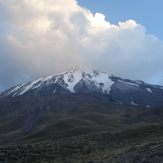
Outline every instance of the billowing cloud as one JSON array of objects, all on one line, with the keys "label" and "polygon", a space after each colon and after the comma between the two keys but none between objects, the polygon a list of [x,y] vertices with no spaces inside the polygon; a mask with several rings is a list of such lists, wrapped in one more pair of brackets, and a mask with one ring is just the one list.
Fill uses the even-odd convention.
[{"label": "billowing cloud", "polygon": [[7,89],[7,88],[26,81],[47,75],[58,73],[77,66],[84,68],[91,68],[104,71],[122,77],[127,78],[144,80],[150,83],[154,82],[161,85],[163,80],[162,74],[163,64],[161,63],[163,59],[163,42],[159,40],[156,36],[144,33],[146,28],[132,20],[128,20],[125,22],[121,22],[117,25],[111,24],[105,20],[105,16],[101,13],[97,13],[94,15],[87,9],[83,8],[78,5],[76,0],[71,0],[67,1],[63,0],[0,0],[0,74],[0,90]]}]

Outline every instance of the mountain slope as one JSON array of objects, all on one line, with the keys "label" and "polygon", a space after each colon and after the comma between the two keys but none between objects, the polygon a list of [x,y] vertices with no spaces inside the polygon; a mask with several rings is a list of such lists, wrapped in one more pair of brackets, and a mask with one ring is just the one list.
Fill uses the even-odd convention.
[{"label": "mountain slope", "polygon": [[0,140],[2,144],[12,142],[24,136],[24,139],[33,138],[40,140],[50,139],[48,138],[58,139],[62,137],[73,136],[82,134],[93,133],[99,131],[109,130],[110,132],[132,126],[150,123],[153,121],[160,121],[162,113],[161,111],[154,112],[152,108],[159,106],[163,106],[163,87],[154,85],[147,84],[142,81],[124,79],[102,72],[94,71],[84,72],[78,69],[72,69],[63,73],[45,77],[26,83],[16,86],[0,93]]},{"label": "mountain slope", "polygon": [[[79,94],[72,94],[68,96],[63,96],[58,98],[47,103],[41,103],[36,99],[30,100],[30,102],[23,105],[18,108],[14,111],[0,117],[0,144],[4,144],[13,142],[19,139],[22,142],[26,142],[30,143],[43,141],[46,140],[54,140],[80,135],[87,134],[104,131],[108,131],[111,133],[117,131],[124,130],[127,128],[132,128],[141,126],[145,126],[156,122],[158,123],[162,122],[162,107],[153,109],[143,108],[137,106],[127,105],[123,105],[116,103],[105,101],[94,97],[89,95]],[[16,102],[16,103],[21,101],[10,101],[10,105]],[[16,100],[20,100],[18,96]]]}]

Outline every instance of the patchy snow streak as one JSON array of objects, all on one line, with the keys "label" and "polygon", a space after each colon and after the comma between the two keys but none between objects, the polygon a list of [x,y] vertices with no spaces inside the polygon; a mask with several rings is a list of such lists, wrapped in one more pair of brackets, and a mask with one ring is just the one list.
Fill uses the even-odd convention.
[{"label": "patchy snow streak", "polygon": [[114,83],[109,77],[111,76],[107,74],[102,72],[98,72],[98,75],[96,71],[93,72],[95,73],[91,76],[93,76],[92,80],[94,80],[97,86],[102,88],[103,92],[105,92],[109,93],[109,92],[111,89],[112,84],[114,84]]},{"label": "patchy snow streak", "polygon": [[139,105],[135,103],[133,99],[133,97],[131,97],[131,105],[132,105],[138,106]]},{"label": "patchy snow streak", "polygon": [[146,108],[151,108],[151,106],[150,105],[146,105]]},{"label": "patchy snow streak", "polygon": [[66,87],[72,92],[75,92],[73,88],[74,88],[74,87],[82,78],[82,71],[78,70],[72,70],[74,69],[71,70],[65,74],[64,75],[64,79],[65,83],[69,86]]},{"label": "patchy snow streak", "polygon": [[[57,83],[61,85],[62,87],[66,88],[75,94],[74,87],[79,81],[83,79],[86,83],[91,86],[90,83],[92,83],[96,86],[93,88],[98,88],[102,93],[106,93],[108,94],[111,89],[111,85],[114,83],[110,78],[109,79],[110,75],[103,72],[99,72],[94,70],[92,70],[88,72],[87,73],[81,70],[77,69],[71,69],[71,70],[61,73],[54,75],[48,76],[34,80],[30,82],[19,85],[8,90],[4,92],[4,96],[7,96],[11,94],[13,97],[22,95],[23,94],[28,91],[53,84]],[[51,93],[55,93],[56,92],[55,90]],[[0,94],[1,96],[3,93],[3,92]]]},{"label": "patchy snow streak", "polygon": [[153,93],[151,89],[150,88],[146,88],[147,91],[151,93]]}]

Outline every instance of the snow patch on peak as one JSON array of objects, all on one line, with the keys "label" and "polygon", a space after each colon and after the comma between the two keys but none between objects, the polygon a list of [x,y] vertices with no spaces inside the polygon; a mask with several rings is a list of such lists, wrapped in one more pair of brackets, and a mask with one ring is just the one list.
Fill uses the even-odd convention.
[{"label": "snow patch on peak", "polygon": [[[21,95],[28,91],[40,88],[46,87],[52,84],[54,84],[56,83],[74,93],[75,93],[74,86],[81,80],[83,80],[87,85],[91,89],[96,89],[102,93],[106,94],[107,93],[108,94],[111,89],[112,84],[114,84],[109,75],[103,72],[101,72],[94,70],[83,71],[77,68],[74,68],[59,74],[48,76],[34,80],[30,82],[19,85],[1,93],[0,95],[4,97],[10,95],[14,97],[17,96]],[[57,92],[54,89],[53,93]],[[93,88],[92,86],[93,83]]]},{"label": "snow patch on peak", "polygon": [[126,82],[125,80],[125,83],[133,86],[139,87],[140,86],[136,83]]},{"label": "snow patch on peak", "polygon": [[63,78],[67,85],[67,87],[71,92],[75,92],[74,89],[73,89],[76,84],[81,80],[82,76],[82,71],[76,70],[78,69],[74,69],[72,70],[68,72],[66,72],[68,73],[64,75],[64,78]]},{"label": "snow patch on peak", "polygon": [[103,91],[103,92],[108,93],[109,93],[109,92],[111,89],[112,84],[114,84],[114,82],[110,79],[110,75],[106,74],[106,73],[94,71],[94,75],[92,75],[92,80],[94,80],[97,86],[101,88]]},{"label": "snow patch on peak", "polygon": [[150,88],[146,88],[147,91],[151,93],[153,93],[151,89]]},{"label": "snow patch on peak", "polygon": [[56,92],[56,89],[54,89],[53,94]]},{"label": "snow patch on peak", "polygon": [[93,70],[93,72],[95,75],[99,75],[99,72],[95,70]]},{"label": "snow patch on peak", "polygon": [[66,82],[67,86],[68,89],[72,92],[74,92],[74,89],[73,89],[76,84],[82,79],[83,80],[87,83],[93,83],[96,87],[101,89],[103,93],[109,93],[110,89],[111,91],[111,86],[114,82],[110,79],[110,75],[107,74],[103,72],[101,72],[94,70],[89,70],[87,73],[81,70],[77,69],[71,69],[71,70],[67,72],[64,76],[64,81]]}]

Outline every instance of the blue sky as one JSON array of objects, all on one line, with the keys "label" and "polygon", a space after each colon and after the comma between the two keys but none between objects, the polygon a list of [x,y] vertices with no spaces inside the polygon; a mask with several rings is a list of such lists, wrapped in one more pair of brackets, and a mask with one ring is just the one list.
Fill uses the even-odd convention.
[{"label": "blue sky", "polygon": [[85,7],[91,11],[94,15],[97,12],[101,13],[105,15],[105,19],[111,23],[112,24],[118,24],[119,21],[123,22],[130,19],[134,20],[139,24],[145,26],[147,35],[148,34],[153,34],[159,38],[159,39],[163,40],[163,20],[162,15],[163,17],[163,1],[161,0],[78,0],[78,4],[81,6]]},{"label": "blue sky", "polygon": [[83,70],[92,69],[103,71],[124,78],[140,80],[153,84],[163,85],[163,77],[162,73],[163,67],[162,60],[163,62],[163,17],[163,1],[161,0],[45,0],[37,0],[33,1],[25,0],[0,0],[0,88],[0,92],[18,84],[26,82],[44,76],[56,74],[78,66]]}]

